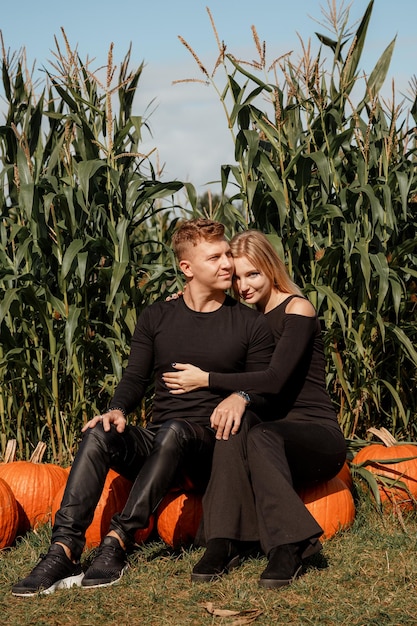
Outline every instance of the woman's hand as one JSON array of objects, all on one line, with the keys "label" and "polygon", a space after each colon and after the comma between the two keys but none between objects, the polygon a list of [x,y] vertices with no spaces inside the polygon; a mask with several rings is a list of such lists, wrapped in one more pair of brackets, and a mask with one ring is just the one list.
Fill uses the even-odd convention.
[{"label": "woman's hand", "polygon": [[236,394],[232,394],[224,399],[214,410],[211,416],[210,421],[212,427],[216,432],[216,439],[221,440],[219,439],[227,440],[229,436],[237,433],[240,427],[241,421],[247,405],[244,398]]},{"label": "woman's hand", "polygon": [[177,395],[192,391],[204,387],[208,387],[209,378],[209,374],[197,367],[190,364],[173,363],[172,366],[175,368],[176,372],[167,372],[162,375],[162,378],[166,386],[170,389],[170,393]]},{"label": "woman's hand", "polygon": [[183,296],[184,295],[184,291],[179,291],[166,297],[165,301],[170,301],[176,299]]},{"label": "woman's hand", "polygon": [[94,428],[98,423],[102,423],[104,429],[107,433],[110,429],[110,424],[114,424],[118,433],[122,433],[125,429],[126,423],[126,419],[123,414],[120,410],[115,409],[100,415],[96,416],[89,420],[82,429],[82,432],[84,432],[89,428]]}]

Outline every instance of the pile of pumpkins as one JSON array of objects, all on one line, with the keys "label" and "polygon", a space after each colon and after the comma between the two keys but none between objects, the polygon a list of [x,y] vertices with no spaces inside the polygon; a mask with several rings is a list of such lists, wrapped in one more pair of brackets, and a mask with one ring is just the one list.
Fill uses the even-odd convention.
[{"label": "pile of pumpkins", "polygon": [[[46,444],[39,442],[29,461],[14,461],[16,441],[8,441],[4,462],[0,464],[0,549],[11,546],[17,536],[23,536],[27,531],[54,520],[55,515],[60,506],[70,469],[51,463],[43,463],[42,458],[46,449]],[[98,546],[107,532],[110,521],[114,513],[123,509],[131,489],[132,483],[111,469],[107,476],[101,497],[97,505],[93,520],[86,532],[86,549]],[[145,541],[153,531],[154,521],[152,517],[148,528],[137,531],[135,538],[138,543]]]},{"label": "pile of pumpkins", "polygon": [[[312,515],[323,529],[322,541],[328,540],[340,530],[351,526],[355,517],[355,507],[352,492],[352,477],[351,468],[366,467],[368,471],[388,479],[384,482],[377,482],[381,500],[403,508],[411,508],[417,500],[417,444],[399,444],[392,438],[383,444],[371,444],[364,446],[355,456],[351,465],[346,462],[339,474],[331,480],[299,491],[299,495]],[[0,549],[13,545],[14,539],[41,524],[53,521],[61,502],[70,468],[64,468],[52,463],[42,463],[46,445],[40,442],[29,461],[14,461],[13,442],[9,442],[4,460],[0,465]],[[202,494],[190,490],[176,489],[169,492],[162,501],[146,529],[139,530],[135,537],[137,544],[147,541],[154,529],[165,543],[174,548],[191,544],[196,537],[202,514]],[[132,483],[110,469],[92,522],[86,533],[86,549],[98,546],[107,532],[111,517],[123,508],[129,494]],[[374,434],[382,433],[374,429]]]}]

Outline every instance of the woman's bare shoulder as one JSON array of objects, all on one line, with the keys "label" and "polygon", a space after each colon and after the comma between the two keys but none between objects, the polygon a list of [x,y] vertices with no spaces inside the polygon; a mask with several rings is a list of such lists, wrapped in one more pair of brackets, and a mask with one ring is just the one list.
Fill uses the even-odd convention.
[{"label": "woman's bare shoulder", "polygon": [[288,314],[293,314],[300,315],[308,317],[315,317],[316,313],[315,309],[311,303],[306,298],[296,297],[297,298],[292,298],[285,308],[285,312]]}]

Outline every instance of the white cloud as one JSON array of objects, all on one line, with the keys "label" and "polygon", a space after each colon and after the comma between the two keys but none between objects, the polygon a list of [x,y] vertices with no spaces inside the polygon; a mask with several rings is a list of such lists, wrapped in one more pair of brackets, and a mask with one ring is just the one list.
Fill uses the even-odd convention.
[{"label": "white cloud", "polygon": [[141,114],[152,99],[156,99],[151,107],[152,112],[149,121],[153,134],[153,138],[146,138],[142,145],[142,151],[146,152],[156,146],[158,150],[161,165],[165,163],[163,179],[177,179],[193,183],[197,188],[198,193],[202,193],[206,190],[205,183],[219,179],[221,164],[233,162],[234,147],[223,108],[213,88],[199,83],[181,83],[173,85],[172,80],[199,77],[194,66],[185,66],[185,71],[178,77],[178,67],[146,67],[140,83],[136,107]]}]

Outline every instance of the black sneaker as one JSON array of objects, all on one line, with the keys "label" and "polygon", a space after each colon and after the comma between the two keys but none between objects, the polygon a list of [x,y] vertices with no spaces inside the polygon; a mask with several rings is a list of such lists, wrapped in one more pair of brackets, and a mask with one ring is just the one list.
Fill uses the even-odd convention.
[{"label": "black sneaker", "polygon": [[41,555],[40,561],[34,568],[28,576],[15,584],[12,588],[12,594],[15,596],[28,597],[40,594],[49,594],[60,588],[69,588],[73,586],[80,586],[84,575],[80,563],[73,563],[66,555],[62,546],[57,544],[52,544],[47,554]]},{"label": "black sneaker", "polygon": [[113,585],[119,581],[128,567],[126,551],[121,546],[117,538],[112,536],[106,536],[98,548],[97,554],[84,576],[82,583],[83,587],[95,588],[96,587]]}]

